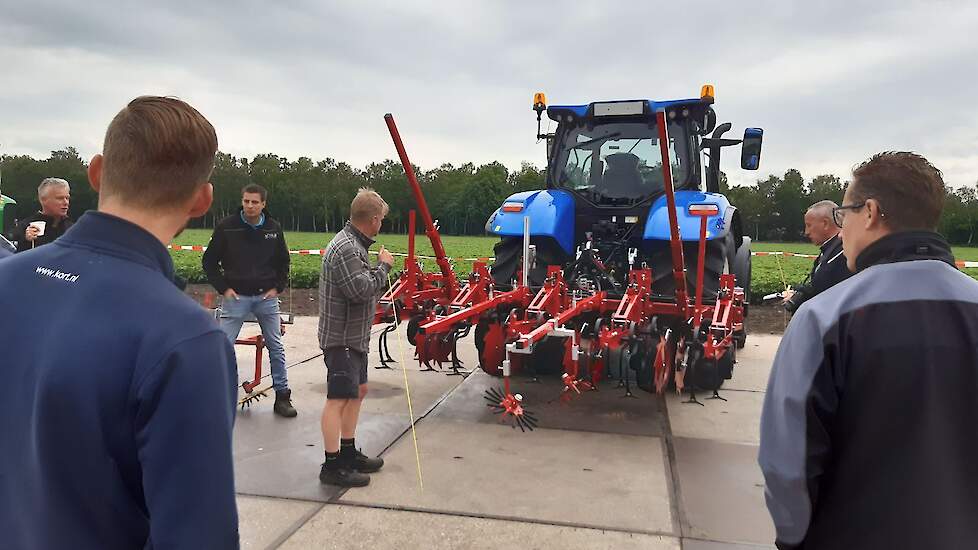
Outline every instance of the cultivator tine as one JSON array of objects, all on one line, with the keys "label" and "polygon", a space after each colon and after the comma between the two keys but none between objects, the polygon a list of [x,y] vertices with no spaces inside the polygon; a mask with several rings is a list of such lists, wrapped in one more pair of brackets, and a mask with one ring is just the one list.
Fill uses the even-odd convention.
[{"label": "cultivator tine", "polygon": [[458,329],[452,334],[451,341],[451,372],[446,373],[447,376],[461,376],[465,377],[473,372],[461,368],[463,363],[458,357],[458,350],[457,348],[458,340],[468,334],[470,328],[466,328],[462,334],[460,334]]},{"label": "cultivator tine", "polygon": [[695,392],[691,391],[689,393],[689,399],[688,399],[682,403],[687,404],[698,404],[702,406],[706,406],[696,398],[696,396]]},{"label": "cultivator tine", "polygon": [[[431,356],[430,349],[432,344],[430,340],[426,339],[422,343],[425,349],[423,354],[420,348],[416,348],[416,354],[419,361],[419,366],[424,366],[420,370],[420,372],[439,372],[439,370],[432,367],[429,359]],[[420,359],[423,355],[424,359]]]},{"label": "cultivator tine", "polygon": [[[630,391],[630,375],[628,371],[630,368],[626,370],[623,365],[625,356],[625,349],[623,348],[619,356],[619,368],[620,372],[624,372],[625,386],[625,394],[620,397],[625,398],[638,398]],[[630,360],[630,353],[629,355],[629,362]]]},{"label": "cultivator tine", "polygon": [[375,366],[374,369],[385,369],[392,370],[392,367],[387,364],[390,363],[397,363],[390,355],[387,337],[389,333],[394,331],[398,326],[396,322],[382,329],[378,341],[378,353],[380,360],[381,366]]},{"label": "cultivator tine", "polygon": [[388,338],[390,333],[394,332],[398,328],[399,324],[396,322],[394,322],[385,330],[384,335],[384,343],[383,347],[385,358],[387,363],[396,363],[396,361],[391,355],[389,348]]},{"label": "cultivator tine", "polygon": [[564,385],[557,399],[563,404],[569,404],[574,397],[582,395],[585,392],[596,391],[596,387],[591,381],[583,379],[579,379],[567,373],[563,373],[562,378]]},{"label": "cultivator tine", "polygon": [[[623,373],[622,368],[621,355],[619,355],[618,368],[618,383],[616,388],[624,388],[624,381],[622,375]],[[606,345],[604,348],[604,357],[606,357],[608,362],[608,369],[610,374],[611,367],[611,363],[610,346]]]},{"label": "cultivator tine", "polygon": [[538,426],[538,419],[531,413],[522,407],[522,396],[518,394],[508,394],[495,388],[491,388],[484,393],[484,398],[487,402],[487,406],[496,414],[508,419],[512,428],[520,428],[521,432],[532,431]]},{"label": "cultivator tine", "polygon": [[251,392],[247,393],[244,397],[240,399],[238,403],[242,412],[246,406],[250,408],[253,402],[257,402],[262,398],[267,396],[268,387],[267,387],[255,392]]}]

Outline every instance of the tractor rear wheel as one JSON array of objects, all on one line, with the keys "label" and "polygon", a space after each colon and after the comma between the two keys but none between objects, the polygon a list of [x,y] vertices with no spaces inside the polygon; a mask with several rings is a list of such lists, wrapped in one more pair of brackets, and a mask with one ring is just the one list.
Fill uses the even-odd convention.
[{"label": "tractor rear wheel", "polygon": [[[720,276],[728,269],[730,258],[734,257],[733,249],[733,237],[707,241],[705,259],[703,297],[705,303],[713,303],[718,293]],[[675,281],[673,275],[671,250],[669,241],[656,241],[648,253],[649,265],[652,269],[654,279],[652,287],[653,293],[670,296],[675,294]],[[683,256],[686,269],[686,278],[687,292],[691,300],[695,299],[699,241],[683,242]]]},{"label": "tractor rear wheel", "polygon": [[559,374],[564,372],[563,361],[565,357],[567,337],[555,337],[551,336],[537,343],[528,358],[524,363],[527,372],[534,375],[546,375]]},{"label": "tractor rear wheel", "polygon": [[751,241],[750,237],[745,236],[741,245],[736,251],[734,258],[731,264],[731,271],[736,275],[736,285],[744,289],[744,316],[746,317],[748,313],[751,296],[751,278],[752,272]]},{"label": "tractor rear wheel", "polygon": [[[495,259],[490,271],[498,289],[508,289],[513,288],[516,275],[522,264],[523,246],[523,237],[505,237],[494,246]],[[531,244],[535,245],[536,253],[534,265],[529,272],[529,284],[533,287],[541,287],[546,277],[548,266],[553,265],[564,266],[567,259],[563,250],[550,238],[531,238]]]}]

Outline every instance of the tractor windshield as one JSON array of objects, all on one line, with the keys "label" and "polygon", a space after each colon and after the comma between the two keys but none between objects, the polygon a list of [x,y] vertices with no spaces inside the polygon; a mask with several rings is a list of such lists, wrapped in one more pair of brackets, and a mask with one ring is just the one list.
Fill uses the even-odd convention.
[{"label": "tractor windshield", "polygon": [[[638,202],[663,191],[663,179],[657,127],[644,122],[617,122],[589,126],[585,123],[561,133],[555,165],[559,170],[556,180],[558,186],[576,191],[597,204],[625,204]],[[687,179],[685,132],[680,125],[670,124],[670,141],[669,152],[674,184],[680,188]]]}]

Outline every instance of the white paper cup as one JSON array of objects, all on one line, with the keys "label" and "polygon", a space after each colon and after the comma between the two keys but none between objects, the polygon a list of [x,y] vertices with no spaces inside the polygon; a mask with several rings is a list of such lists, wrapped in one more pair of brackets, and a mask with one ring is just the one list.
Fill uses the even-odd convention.
[{"label": "white paper cup", "polygon": [[46,221],[34,221],[28,225],[35,228],[39,231],[37,236],[43,236],[45,231]]}]

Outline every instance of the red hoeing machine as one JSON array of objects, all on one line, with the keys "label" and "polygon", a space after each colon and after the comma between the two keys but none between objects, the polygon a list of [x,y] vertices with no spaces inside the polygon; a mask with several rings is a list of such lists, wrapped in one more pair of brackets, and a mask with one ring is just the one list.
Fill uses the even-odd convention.
[{"label": "red hoeing machine", "polygon": [[[391,368],[386,336],[402,322],[407,322],[407,336],[422,370],[464,376],[457,352],[457,342],[473,331],[481,369],[504,380],[501,388],[487,391],[488,406],[522,430],[533,430],[538,420],[524,409],[522,396],[514,391],[512,378],[519,374],[533,377],[550,374],[562,377],[561,401],[593,391],[604,378],[618,379],[626,395],[632,396],[632,385],[660,394],[670,386],[689,395],[688,402],[697,403],[696,392],[706,392],[719,399],[718,388],[731,377],[736,351],[744,342],[745,291],[739,287],[731,265],[715,274],[708,269],[711,242],[728,203],[709,200],[711,193],[698,193],[708,199],[678,205],[673,172],[680,163],[670,131],[682,127],[675,122],[675,110],[647,101],[644,109],[646,134],[624,138],[618,133],[576,139],[565,151],[576,155],[576,143],[590,148],[592,167],[607,159],[607,180],[621,148],[603,149],[610,140],[631,139],[633,151],[643,141],[657,146],[656,159],[645,159],[644,182],[661,180],[661,188],[639,205],[649,219],[662,209],[668,214],[667,238],[661,240],[661,251],[629,245],[627,227],[619,245],[627,254],[627,268],[613,266],[615,248],[586,231],[572,257],[556,258],[551,252],[535,250],[548,245],[530,231],[531,216],[522,217],[523,234],[509,237],[511,251],[498,244],[492,271],[485,262],[476,262],[466,281],[457,280],[391,114],[384,116],[435,253],[439,273],[424,273],[415,253],[415,211],[409,217],[409,248],[403,270],[379,302],[374,323],[390,323],[379,335],[380,368]],[[636,107],[618,107],[624,114],[604,120],[624,128],[636,115]],[[697,139],[697,146],[716,151],[736,140],[721,140],[715,132],[713,138]],[[699,239],[681,235],[680,212],[688,230],[689,220],[699,218]],[[551,173],[560,151],[560,129],[557,135],[541,136],[559,142],[551,148]],[[685,124],[702,135],[716,124],[705,117],[699,125]],[[671,266],[666,273],[654,273],[650,264]],[[508,199],[497,214],[516,210]],[[617,112],[590,104],[591,112]],[[649,176],[650,161],[662,166]],[[654,254],[665,255],[664,263],[655,264]],[[551,193],[562,192],[555,184]],[[594,197],[604,192],[597,186]]]}]

